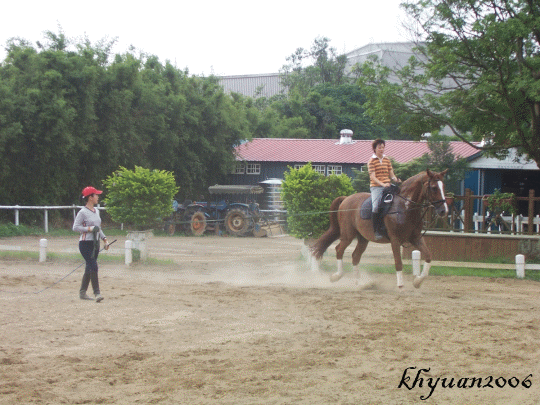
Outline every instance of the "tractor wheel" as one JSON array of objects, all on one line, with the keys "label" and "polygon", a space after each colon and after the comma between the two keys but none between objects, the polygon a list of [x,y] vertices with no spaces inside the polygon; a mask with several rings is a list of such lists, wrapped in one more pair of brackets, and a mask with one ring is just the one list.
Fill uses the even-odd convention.
[{"label": "tractor wheel", "polygon": [[206,222],[206,217],[202,211],[196,211],[190,216],[188,226],[188,230],[187,228],[188,234],[195,236],[201,236],[205,233],[207,223]]},{"label": "tractor wheel", "polygon": [[225,227],[228,233],[234,236],[243,236],[249,232],[250,219],[245,212],[239,209],[231,209],[225,217]]}]

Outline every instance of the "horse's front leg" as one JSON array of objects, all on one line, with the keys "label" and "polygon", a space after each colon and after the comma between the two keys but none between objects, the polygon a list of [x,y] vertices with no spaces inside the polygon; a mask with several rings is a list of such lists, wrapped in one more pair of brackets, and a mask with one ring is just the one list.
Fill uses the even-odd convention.
[{"label": "horse's front leg", "polygon": [[397,283],[398,288],[403,288],[404,284],[403,280],[403,276],[402,272],[403,266],[401,255],[401,248],[400,250],[401,245],[398,241],[392,240],[391,243],[395,264]]},{"label": "horse's front leg", "polygon": [[415,288],[419,288],[423,282],[428,276],[431,265],[431,253],[426,244],[423,238],[420,238],[418,243],[414,244],[416,248],[420,251],[424,259],[424,263],[422,271],[420,276],[414,276],[413,284]]}]

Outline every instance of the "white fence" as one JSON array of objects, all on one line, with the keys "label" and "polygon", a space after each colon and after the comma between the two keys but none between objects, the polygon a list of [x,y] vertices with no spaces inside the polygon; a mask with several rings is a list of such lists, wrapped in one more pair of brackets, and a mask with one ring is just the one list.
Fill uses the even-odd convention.
[{"label": "white fence", "polygon": [[[521,215],[514,216],[500,216],[510,227],[510,232],[521,233],[525,233],[524,227],[528,225],[528,218]],[[484,220],[483,216],[475,213],[473,218],[475,233],[479,233],[482,228],[482,224]],[[540,233],[540,216],[538,215],[533,218],[533,226],[534,228],[533,233]],[[499,231],[504,231],[502,224],[498,224],[500,225],[495,225]],[[492,232],[491,225],[486,231],[490,234]]]},{"label": "white fence", "polygon": [[[540,270],[540,264],[526,264],[524,255],[519,254],[515,256],[515,261],[516,277],[522,279],[525,277],[525,270]],[[416,276],[420,276],[421,260],[421,252],[417,250],[414,250],[411,255],[412,259],[412,273]],[[489,267],[488,263],[485,267]],[[459,266],[459,263],[456,264]]]},{"label": "white fence", "polygon": [[[510,233],[526,233],[524,228],[528,225],[528,217],[524,217],[523,215],[514,215],[510,216],[500,216],[510,228]],[[478,233],[482,232],[482,224],[485,223],[489,216],[487,212],[486,217],[475,212],[473,216],[474,232]],[[489,234],[495,231],[504,231],[503,224],[495,225],[497,224],[492,224],[488,228],[486,223],[486,232]],[[533,218],[533,233],[540,233],[540,215],[538,215]],[[457,231],[463,231],[465,227],[461,220]],[[461,210],[461,217],[463,218],[465,213]]]},{"label": "white fence", "polygon": [[[44,229],[45,233],[49,233],[48,218],[48,212],[51,210],[65,209],[69,209],[73,210],[73,218],[75,219],[77,211],[84,207],[75,205],[67,206],[22,206],[17,205],[13,206],[0,206],[0,209],[4,209],[13,210],[15,215],[14,222],[16,226],[19,226],[20,214],[21,210],[44,210]],[[107,208],[98,206],[95,207],[101,210],[105,210]]]}]

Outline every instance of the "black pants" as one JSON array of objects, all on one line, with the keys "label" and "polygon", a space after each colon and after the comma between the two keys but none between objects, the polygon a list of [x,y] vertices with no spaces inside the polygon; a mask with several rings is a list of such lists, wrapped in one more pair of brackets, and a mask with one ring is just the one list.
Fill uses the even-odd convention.
[{"label": "black pants", "polygon": [[84,259],[86,263],[85,272],[83,276],[80,292],[86,292],[89,284],[91,281],[94,294],[100,294],[99,284],[98,277],[98,268],[97,259],[99,252],[96,252],[95,258],[92,258],[94,247],[94,241],[79,241],[79,248],[80,252]]}]

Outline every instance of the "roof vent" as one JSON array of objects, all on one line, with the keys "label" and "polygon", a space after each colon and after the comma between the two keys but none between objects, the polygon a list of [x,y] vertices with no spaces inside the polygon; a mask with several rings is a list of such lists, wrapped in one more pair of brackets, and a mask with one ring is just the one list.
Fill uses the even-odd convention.
[{"label": "roof vent", "polygon": [[352,140],[353,131],[349,129],[344,129],[340,131],[340,140],[339,144],[351,144],[353,143]]}]

